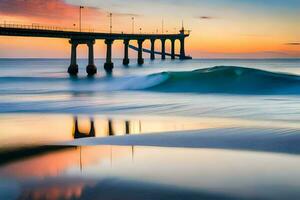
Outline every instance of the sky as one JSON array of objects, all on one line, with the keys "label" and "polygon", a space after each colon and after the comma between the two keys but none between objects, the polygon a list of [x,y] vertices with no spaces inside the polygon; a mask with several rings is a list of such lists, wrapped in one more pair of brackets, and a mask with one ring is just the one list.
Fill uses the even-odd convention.
[{"label": "sky", "polygon": [[[149,33],[162,32],[162,20],[164,24],[164,32],[178,32],[183,20],[184,28],[192,31],[186,42],[186,53],[196,58],[300,58],[300,0],[294,0],[189,0],[180,1],[174,0],[83,0],[0,0],[0,23],[29,24],[33,23],[43,25],[73,28],[79,28],[79,5],[85,6],[82,10],[82,25],[84,29],[90,29],[105,31],[109,31],[109,13],[113,13],[113,32],[132,32],[132,17],[134,17],[134,26],[135,32],[145,32]],[[70,46],[67,39],[8,37],[0,36],[0,58],[70,58]],[[95,57],[105,57],[105,46],[103,40],[96,41]],[[122,41],[115,41],[113,47],[113,56],[120,59],[123,55]],[[87,58],[87,49],[86,45],[81,45],[78,50],[79,57]],[[160,43],[156,42],[156,49],[160,50]],[[136,57],[136,53],[131,51],[130,56]],[[167,50],[170,50],[170,43],[167,43]],[[149,40],[144,47],[149,47]],[[177,41],[176,46],[179,51],[179,45]]]}]

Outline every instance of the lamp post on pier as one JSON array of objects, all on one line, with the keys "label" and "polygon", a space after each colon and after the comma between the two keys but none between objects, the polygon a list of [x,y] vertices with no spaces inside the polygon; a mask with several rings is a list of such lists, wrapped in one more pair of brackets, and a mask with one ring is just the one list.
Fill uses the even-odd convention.
[{"label": "lamp post on pier", "polygon": [[110,21],[110,35],[112,32],[112,13],[109,13]]},{"label": "lamp post on pier", "polygon": [[132,19],[132,34],[134,34],[134,22],[135,18],[134,17],[130,18]]},{"label": "lamp post on pier", "polygon": [[85,6],[80,6],[79,9],[79,25],[80,33],[82,29],[81,28],[81,24],[82,14],[82,10],[84,7]]}]

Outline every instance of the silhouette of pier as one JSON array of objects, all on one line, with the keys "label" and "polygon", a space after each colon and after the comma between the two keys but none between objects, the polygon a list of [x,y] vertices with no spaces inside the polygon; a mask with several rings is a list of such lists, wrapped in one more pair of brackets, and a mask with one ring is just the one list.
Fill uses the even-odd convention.
[{"label": "silhouette of pier", "polygon": [[[161,59],[165,60],[167,55],[174,59],[177,57],[182,60],[191,58],[190,56],[186,56],[185,49],[185,38],[190,35],[190,31],[186,31],[183,26],[177,34],[129,34],[121,32],[122,33],[112,33],[94,32],[94,30],[80,30],[48,26],[42,26],[33,24],[31,25],[5,24],[0,24],[0,36],[13,36],[34,37],[57,38],[63,38],[68,39],[71,46],[71,58],[70,65],[67,72],[71,75],[78,75],[77,50],[78,45],[84,44],[88,46],[88,64],[86,68],[87,74],[91,76],[97,73],[97,70],[94,59],[94,45],[97,40],[104,40],[106,47],[106,61],[104,64],[104,69],[108,72],[112,72],[114,65],[112,61],[112,46],[115,40],[122,40],[124,45],[124,53],[123,64],[127,66],[130,62],[128,51],[129,47],[137,51],[137,63],[140,65],[144,64],[143,52],[149,53],[151,61],[155,59],[155,54],[161,55]],[[150,40],[151,46],[150,50],[143,49],[143,44],[145,40]],[[158,39],[161,41],[161,52],[155,51],[155,43]],[[166,52],[166,40],[171,40],[171,53]],[[175,52],[175,43],[178,39],[180,43],[180,51],[177,55]],[[136,47],[130,45],[130,41],[137,41],[138,46]]]},{"label": "silhouette of pier", "polygon": [[[176,58],[180,58],[180,54],[175,54],[167,53],[166,51],[165,56],[169,56],[174,59]],[[138,48],[132,45],[129,45],[129,48],[134,50],[137,51],[138,51]],[[152,53],[151,50],[145,49],[143,47],[142,51],[146,53],[150,53],[150,54]],[[158,51],[154,51],[153,53],[159,55],[161,55],[162,57],[163,53]],[[186,59],[193,59],[189,56],[186,56]]]}]

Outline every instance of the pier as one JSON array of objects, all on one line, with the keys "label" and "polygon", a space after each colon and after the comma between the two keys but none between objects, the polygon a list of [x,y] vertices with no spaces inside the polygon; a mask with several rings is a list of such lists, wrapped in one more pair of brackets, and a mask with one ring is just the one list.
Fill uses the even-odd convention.
[{"label": "pier", "polygon": [[[71,75],[78,75],[77,50],[78,45],[88,45],[88,63],[86,69],[87,75],[92,76],[97,73],[97,68],[94,59],[94,46],[97,40],[102,40],[106,45],[106,60],[104,64],[104,69],[108,72],[112,72],[114,65],[112,61],[112,46],[115,40],[122,40],[124,45],[124,52],[123,65],[129,65],[130,61],[129,56],[129,47],[137,52],[137,62],[139,66],[144,64],[143,52],[149,53],[151,61],[155,59],[155,55],[160,55],[162,60],[166,59],[166,56],[170,56],[173,60],[177,58],[183,60],[192,58],[190,56],[186,56],[185,49],[185,39],[190,35],[190,31],[186,31],[183,26],[179,33],[169,34],[155,34],[151,33],[147,34],[141,33],[137,34],[131,33],[132,34],[122,33],[109,33],[95,32],[92,30],[81,30],[71,29],[49,26],[42,26],[33,24],[31,25],[7,24],[0,24],[0,36],[12,36],[33,37],[56,38],[63,38],[69,40],[71,50],[70,61],[70,65],[67,72]],[[159,40],[161,41],[161,52],[155,51],[155,42]],[[147,40],[151,41],[151,46],[150,50],[143,48],[143,43]],[[167,53],[166,50],[166,40],[171,40],[171,52]],[[180,43],[180,52],[176,55],[175,48],[175,42],[177,39]],[[138,46],[137,47],[130,45],[130,41],[137,41]]]}]

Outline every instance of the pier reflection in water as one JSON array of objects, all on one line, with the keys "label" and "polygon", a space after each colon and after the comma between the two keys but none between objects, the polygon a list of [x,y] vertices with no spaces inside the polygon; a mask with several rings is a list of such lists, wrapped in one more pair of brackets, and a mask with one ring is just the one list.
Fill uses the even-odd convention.
[{"label": "pier reflection in water", "polygon": [[[281,199],[287,195],[292,199],[299,197],[300,177],[298,168],[300,164],[300,156],[269,153],[207,149],[171,148],[148,147],[95,146],[91,147],[71,148],[36,156],[6,164],[0,166],[0,197],[7,199],[29,199],[33,200],[50,199],[55,200],[61,199],[65,200],[75,199],[208,199]],[[281,184],[276,187],[273,182]]]},{"label": "pier reflection in water", "polygon": [[[32,115],[0,115],[0,125],[1,129],[0,140],[0,164],[8,163],[16,160],[23,159],[28,157],[47,153],[53,151],[57,151],[66,147],[58,146],[50,146],[59,143],[71,141],[77,139],[91,137],[103,137],[120,136],[136,134],[157,133],[168,131],[200,129],[212,127],[211,123],[208,119],[204,120],[197,119],[148,117],[137,119],[138,118],[122,117],[87,116],[53,115]],[[223,123],[217,123],[220,125]]]},{"label": "pier reflection in water", "polygon": [[36,114],[20,115],[9,115],[0,115],[0,125],[1,129],[0,140],[0,154],[3,150],[24,147],[29,147],[43,145],[49,145],[86,137],[101,137],[118,136],[153,133],[159,133],[171,131],[202,130],[200,129],[220,128],[241,127],[270,127],[277,128],[300,129],[299,123],[283,122],[279,124],[275,124],[271,121],[260,122],[247,120],[235,119],[213,118],[194,118],[176,117],[172,118],[166,117],[124,117],[120,116],[116,117],[97,116],[86,116],[82,115],[78,116],[64,115],[40,115]]},{"label": "pier reflection in water", "polygon": [[78,116],[74,117],[74,126],[73,135],[74,139],[80,138],[91,137],[95,137],[95,131],[94,120],[92,117],[90,120],[90,128],[89,132],[81,132],[79,129],[78,121],[78,117],[76,117]]},{"label": "pier reflection in water", "polygon": [[[166,118],[142,118],[118,117],[51,115],[2,115],[0,119],[1,132],[0,137],[1,146],[0,151],[0,199],[15,200],[21,200],[25,199],[36,200],[49,199],[53,200],[94,199],[196,199],[284,199],[287,195],[291,199],[299,198],[300,176],[299,172],[300,160],[299,153],[277,153],[276,148],[267,152],[237,150],[233,150],[197,148],[178,148],[131,146],[92,146],[68,147],[58,146],[48,149],[37,147],[86,137],[105,137],[181,130],[204,129],[220,127],[232,127],[236,124],[243,126],[257,126],[256,122],[218,119]],[[281,123],[280,126],[293,127],[299,126],[294,124]],[[268,126],[267,121],[265,124],[259,126]]]},{"label": "pier reflection in water", "polygon": [[0,125],[1,129],[0,140],[0,154],[2,149],[23,147],[41,145],[50,145],[59,142],[69,141],[80,138],[89,137],[103,137],[129,135],[148,133],[158,133],[170,131],[195,130],[218,127],[229,127],[236,123],[236,122],[232,120],[200,118],[183,118],[145,117],[138,118],[126,117],[85,116],[55,115],[41,115],[35,114],[25,115],[0,115]]},{"label": "pier reflection in water", "polygon": [[[126,120],[122,121],[118,120],[119,121],[113,121],[112,119],[108,119],[106,120],[102,120],[98,122],[97,127],[97,136],[99,137],[121,135],[126,135],[133,134],[142,133],[142,125],[140,119],[137,123],[137,121],[132,121]],[[82,126],[81,128],[79,124],[81,119],[77,116],[75,116],[74,119],[74,126],[72,136],[73,134],[74,139],[84,138],[89,137],[96,137],[96,133],[95,122],[94,118],[89,118],[89,120],[82,118],[81,120],[85,123],[81,124]],[[89,121],[89,125],[88,127],[87,121]]]}]

